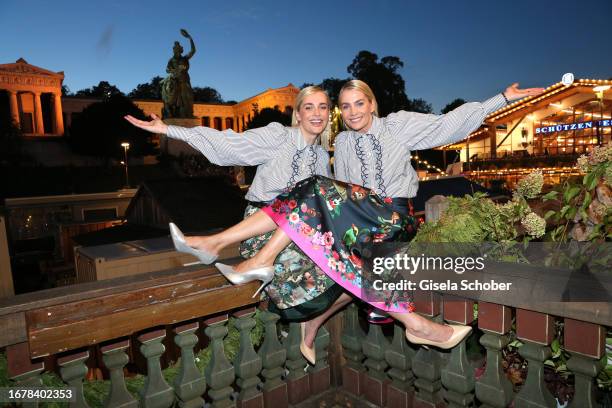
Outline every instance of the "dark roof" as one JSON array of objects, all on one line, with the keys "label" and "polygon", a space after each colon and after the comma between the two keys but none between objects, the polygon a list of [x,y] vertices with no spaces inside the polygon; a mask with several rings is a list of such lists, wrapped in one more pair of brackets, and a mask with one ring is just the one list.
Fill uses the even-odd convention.
[{"label": "dark roof", "polygon": [[458,197],[462,197],[468,194],[472,194],[478,191],[487,193],[491,196],[494,195],[492,191],[462,176],[455,176],[433,180],[420,181],[417,196],[412,199],[413,205],[415,211],[424,211],[425,206],[425,202],[435,195],[440,195]]},{"label": "dark roof", "polygon": [[232,184],[228,177],[187,178],[168,180],[147,181],[141,185],[138,192],[131,202],[126,212],[126,218],[130,219],[130,213],[136,205],[139,199],[146,194],[152,197],[154,203],[167,215],[170,220],[179,226],[183,232],[192,233],[208,231],[220,228],[226,228],[242,220],[246,203],[243,193],[238,186]]}]

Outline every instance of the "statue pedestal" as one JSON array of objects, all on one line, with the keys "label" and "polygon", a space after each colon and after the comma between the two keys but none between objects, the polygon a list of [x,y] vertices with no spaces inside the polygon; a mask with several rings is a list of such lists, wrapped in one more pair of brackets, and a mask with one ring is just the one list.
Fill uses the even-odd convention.
[{"label": "statue pedestal", "polygon": [[[182,141],[170,138],[164,135],[160,135],[160,150],[163,154],[167,154],[175,156],[179,156],[181,153],[189,155],[198,154],[202,154],[194,149],[186,143]],[[199,118],[168,118],[163,121],[168,125],[179,126],[189,128],[200,126],[201,122]]]}]

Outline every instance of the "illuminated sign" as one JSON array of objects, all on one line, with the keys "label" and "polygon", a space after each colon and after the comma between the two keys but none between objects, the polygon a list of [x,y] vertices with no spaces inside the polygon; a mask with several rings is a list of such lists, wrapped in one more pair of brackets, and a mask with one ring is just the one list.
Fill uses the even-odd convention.
[{"label": "illuminated sign", "polygon": [[612,127],[612,120],[606,119],[607,120],[592,121],[575,123],[567,124],[561,124],[550,126],[544,126],[535,128],[535,134],[544,134],[564,131],[577,130],[590,129],[594,127]]}]

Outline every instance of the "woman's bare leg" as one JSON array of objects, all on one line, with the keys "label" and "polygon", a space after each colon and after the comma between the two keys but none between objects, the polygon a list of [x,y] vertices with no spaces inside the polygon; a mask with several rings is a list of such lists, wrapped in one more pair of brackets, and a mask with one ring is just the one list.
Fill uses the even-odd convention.
[{"label": "woman's bare leg", "polygon": [[279,253],[291,243],[291,239],[287,235],[282,229],[278,228],[266,244],[260,249],[256,255],[234,266],[234,269],[238,272],[245,272],[249,270],[273,265],[275,260]]},{"label": "woman's bare leg", "polygon": [[339,310],[348,304],[352,301],[352,297],[344,292],[335,302],[333,305],[322,314],[306,322],[305,329],[304,341],[307,347],[312,348],[314,345],[314,341],[319,328],[325,321]]},{"label": "woman's bare leg", "polygon": [[410,333],[418,337],[434,341],[440,342],[448,340],[453,335],[453,329],[447,325],[434,322],[421,316],[416,313],[406,313],[388,312],[391,316],[402,323]]},{"label": "woman's bare leg", "polygon": [[217,255],[221,250],[229,245],[237,243],[247,239],[253,237],[269,232],[277,228],[275,222],[261,210],[259,210],[239,223],[219,233],[207,236],[194,236],[185,238],[187,245]]}]

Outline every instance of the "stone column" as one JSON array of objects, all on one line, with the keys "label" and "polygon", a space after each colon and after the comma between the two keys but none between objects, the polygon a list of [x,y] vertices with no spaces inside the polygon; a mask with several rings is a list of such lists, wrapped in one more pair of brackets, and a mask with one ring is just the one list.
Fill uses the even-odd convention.
[{"label": "stone column", "polygon": [[13,120],[18,128],[20,125],[20,117],[18,105],[17,92],[15,91],[9,91],[10,97],[10,113]]},{"label": "stone column", "polygon": [[61,94],[57,93],[53,93],[54,113],[55,117],[54,128],[54,133],[60,135],[64,135],[64,127],[62,109]]},{"label": "stone column", "polygon": [[41,98],[41,93],[35,93],[34,95],[35,113],[34,111],[35,117],[35,129],[34,133],[42,135],[44,134],[44,126],[42,113]]}]

